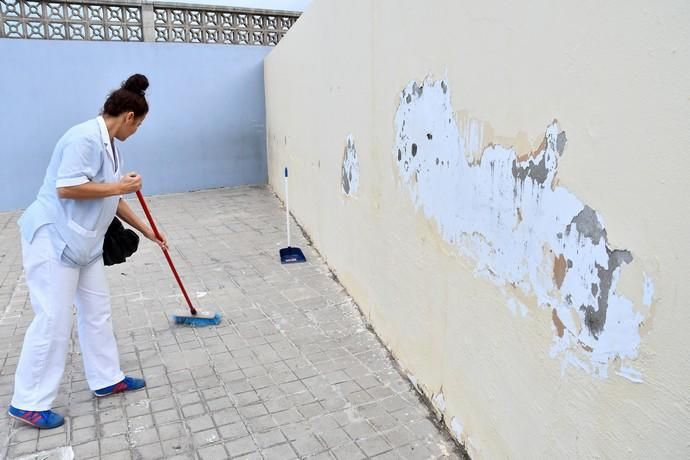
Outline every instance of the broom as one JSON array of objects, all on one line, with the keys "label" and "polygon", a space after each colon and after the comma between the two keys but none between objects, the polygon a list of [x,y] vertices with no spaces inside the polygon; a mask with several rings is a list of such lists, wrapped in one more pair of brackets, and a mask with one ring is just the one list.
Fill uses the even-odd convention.
[{"label": "broom", "polygon": [[[200,327],[219,324],[221,319],[220,313],[215,313],[207,311],[199,311],[195,309],[188,295],[176,270],[167,249],[161,248],[187,303],[189,311],[183,310],[176,311],[173,315],[173,319],[176,324],[181,324]],[[141,192],[137,190],[136,194],[151,227],[157,239],[163,241],[151,215]]]}]

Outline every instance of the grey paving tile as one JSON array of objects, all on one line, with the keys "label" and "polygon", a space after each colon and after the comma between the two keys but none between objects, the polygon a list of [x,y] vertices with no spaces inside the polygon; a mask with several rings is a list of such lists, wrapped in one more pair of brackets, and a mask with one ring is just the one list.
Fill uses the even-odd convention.
[{"label": "grey paving tile", "polygon": [[253,418],[246,421],[248,427],[255,433],[259,433],[271,430],[277,427],[278,425],[271,415],[266,415]]},{"label": "grey paving tile", "polygon": [[352,439],[357,440],[361,439],[365,439],[375,434],[375,431],[370,424],[365,421],[361,421],[352,423],[344,427],[344,429]]},{"label": "grey paving tile", "polygon": [[407,445],[393,451],[401,458],[408,460],[427,460],[435,457],[423,444],[417,443]]},{"label": "grey paving tile", "polygon": [[201,403],[197,403],[195,404],[190,404],[182,407],[182,413],[185,418],[189,418],[203,414],[207,411]]},{"label": "grey paving tile", "polygon": [[215,428],[205,430],[196,432],[193,435],[193,439],[194,445],[198,448],[211,444],[216,443],[221,439],[219,433]]},{"label": "grey paving tile", "polygon": [[340,428],[337,428],[324,432],[318,435],[322,442],[327,448],[332,449],[349,443],[352,441],[347,432]]},{"label": "grey paving tile", "polygon": [[361,440],[356,441],[356,443],[363,452],[369,457],[373,457],[380,454],[392,450],[390,445],[382,435],[378,435],[372,437]]},{"label": "grey paving tile", "polygon": [[238,421],[240,422],[231,423],[227,425],[220,426],[218,430],[223,440],[233,440],[247,436],[249,433],[245,424],[243,421]]},{"label": "grey paving tile", "polygon": [[237,409],[230,407],[214,411],[211,415],[214,423],[216,426],[220,426],[225,425],[241,420],[241,417]]},{"label": "grey paving tile", "polygon": [[[174,439],[165,440],[161,442],[165,458],[172,457],[180,455],[188,454],[192,452],[191,445],[191,439],[187,438],[172,438]],[[195,458],[192,456],[188,455],[184,458]]]},{"label": "grey paving tile", "polygon": [[72,446],[75,459],[86,459],[99,456],[99,443],[96,439],[88,442],[75,445]]},{"label": "grey paving tile", "polygon": [[201,460],[222,460],[227,459],[229,455],[225,449],[222,445],[214,445],[199,449],[198,453]]},{"label": "grey paving tile", "polygon": [[338,447],[332,450],[332,454],[339,460],[355,460],[366,459],[366,456],[359,448],[355,443],[351,443]]},{"label": "grey paving tile", "polygon": [[152,414],[155,421],[156,425],[163,425],[170,422],[176,421],[182,419],[177,409],[170,409],[166,410]]},{"label": "grey paving tile", "polygon": [[38,441],[36,447],[39,451],[46,450],[50,450],[67,445],[67,438],[64,433],[56,435],[48,436],[39,436]]},{"label": "grey paving tile", "polygon": [[288,442],[282,432],[278,429],[272,429],[274,430],[267,431],[260,433],[255,433],[254,437],[257,444],[262,450],[280,444]]},{"label": "grey paving tile", "polygon": [[257,450],[257,446],[251,436],[247,436],[225,443],[225,446],[227,450],[233,458],[239,456],[251,454]]},{"label": "grey paving tile", "polygon": [[159,425],[158,428],[159,435],[161,440],[166,440],[184,438],[186,435],[186,431],[184,427],[182,422],[177,422],[164,425]]},{"label": "grey paving tile", "polygon": [[251,418],[260,416],[268,414],[267,410],[263,404],[254,404],[252,405],[239,407],[238,410],[240,414],[243,418]]},{"label": "grey paving tile", "polygon": [[120,451],[112,453],[104,454],[101,456],[101,460],[130,460],[134,459],[132,453],[128,450],[122,450],[124,451]]},{"label": "grey paving tile", "polygon": [[160,437],[158,431],[154,428],[150,428],[144,429],[133,430],[128,433],[128,440],[131,447],[139,446],[143,446],[154,443],[159,444],[160,442]]},{"label": "grey paving tile", "polygon": [[103,455],[121,451],[129,448],[129,444],[124,434],[121,435],[104,438],[99,439],[101,455]]},{"label": "grey paving tile", "polygon": [[9,458],[17,458],[21,456],[31,454],[37,452],[37,440],[32,440],[18,443],[11,446],[9,448],[8,454]]},{"label": "grey paving tile", "polygon": [[293,459],[298,458],[297,456],[289,444],[286,443],[281,445],[275,446],[265,449],[261,451],[262,456],[267,460],[289,460]]},{"label": "grey paving tile", "polygon": [[25,427],[21,427],[17,429],[13,432],[13,436],[11,440],[10,439],[10,444],[15,444],[30,441],[36,442],[38,439],[40,431],[27,426]]},{"label": "grey paving tile", "polygon": [[296,439],[291,442],[292,446],[299,456],[303,458],[320,452],[326,449],[322,444],[318,439],[318,438],[311,434]]},{"label": "grey paving tile", "polygon": [[126,433],[128,431],[126,419],[123,419],[101,425],[100,434],[103,437],[107,437],[119,435]]},{"label": "grey paving tile", "polygon": [[155,460],[164,458],[163,448],[160,443],[154,443],[150,444],[144,445],[133,448],[133,456],[135,459],[148,460]]}]

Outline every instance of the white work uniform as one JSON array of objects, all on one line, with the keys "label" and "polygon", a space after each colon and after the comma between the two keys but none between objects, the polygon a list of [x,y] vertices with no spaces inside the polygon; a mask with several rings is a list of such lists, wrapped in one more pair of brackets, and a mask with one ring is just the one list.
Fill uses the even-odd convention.
[{"label": "white work uniform", "polygon": [[110,297],[102,256],[103,238],[115,215],[120,196],[83,200],[59,199],[56,187],[81,185],[90,181],[97,183],[111,183],[120,181],[122,165],[118,152],[112,150],[109,136],[103,117],[98,117],[70,129],[57,143],[37,198],[18,220],[21,229],[23,264],[35,317],[26,333],[16,373],[12,406],[22,410],[39,411],[51,409],[63,375],[72,326],[72,304],[76,305],[78,333],[86,377],[92,391],[120,382],[124,377],[120,367],[119,356],[112,327]]}]

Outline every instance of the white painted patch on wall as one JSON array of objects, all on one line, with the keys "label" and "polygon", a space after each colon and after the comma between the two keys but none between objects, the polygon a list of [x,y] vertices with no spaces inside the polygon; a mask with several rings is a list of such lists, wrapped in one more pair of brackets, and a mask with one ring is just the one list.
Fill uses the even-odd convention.
[{"label": "white painted patch on wall", "polygon": [[453,434],[456,439],[460,442],[462,442],[463,438],[462,437],[464,430],[464,428],[462,424],[457,417],[452,417],[450,427]]},{"label": "white painted patch on wall", "polygon": [[502,286],[501,291],[507,299],[507,305],[509,309],[514,316],[517,316],[518,312],[523,317],[527,316],[528,310],[526,306],[521,302],[513,297],[512,298]]},{"label": "white painted patch on wall", "polygon": [[352,134],[348,134],[346,141],[346,145],[343,159],[341,181],[342,192],[347,196],[354,196],[358,192],[360,169],[356,149]]},{"label": "white painted patch on wall", "polygon": [[650,277],[645,273],[643,274],[644,278],[643,299],[643,305],[650,307],[653,301],[654,291],[654,286],[652,281]]},{"label": "white painted patch on wall", "polygon": [[615,373],[618,375],[629,380],[634,383],[643,383],[643,381],[641,373],[632,368],[628,367],[622,367]]},{"label": "white painted patch on wall", "polygon": [[445,401],[444,396],[442,392],[440,392],[434,396],[432,400],[433,404],[441,413],[445,412]]},{"label": "white painted patch on wall", "polygon": [[412,374],[411,373],[407,373],[407,377],[414,387],[418,389],[418,385],[416,377]]},{"label": "white painted patch on wall", "polygon": [[[629,251],[611,248],[601,215],[555,181],[558,162],[565,149],[566,137],[556,121],[548,125],[541,146],[533,152],[519,156],[513,148],[490,144],[484,148],[482,123],[470,120],[458,128],[447,82],[427,79],[422,83],[410,82],[402,92],[395,117],[396,137],[394,156],[402,183],[416,207],[437,224],[443,238],[475,263],[475,274],[491,279],[506,295],[510,286],[536,298],[538,306],[552,310],[554,337],[550,355],[560,357],[563,370],[573,364],[603,378],[608,375],[609,366],[618,357],[624,367],[637,357],[640,342],[639,327],[645,316],[629,300],[618,293],[616,289],[621,270],[634,259]],[[508,295],[507,305],[512,312],[526,314],[519,301]],[[651,292],[651,281],[645,281],[645,293]],[[645,294],[645,302],[652,296]]]}]

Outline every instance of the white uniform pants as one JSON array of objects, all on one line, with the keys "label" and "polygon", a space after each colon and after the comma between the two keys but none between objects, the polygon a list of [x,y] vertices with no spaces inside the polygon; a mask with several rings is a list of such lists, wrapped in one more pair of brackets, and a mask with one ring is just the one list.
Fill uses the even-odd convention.
[{"label": "white uniform pants", "polygon": [[31,301],[35,316],[26,333],[21,354],[15,376],[15,388],[11,405],[22,410],[41,411],[50,409],[57,394],[64,370],[72,328],[72,304],[76,305],[77,311],[78,334],[86,377],[91,391],[112,385],[122,380],[124,376],[120,368],[119,356],[112,327],[109,291],[102,257],[87,267],[70,267],[63,264],[56,258],[48,229],[45,225],[38,230],[31,244],[22,239],[23,262]]}]

